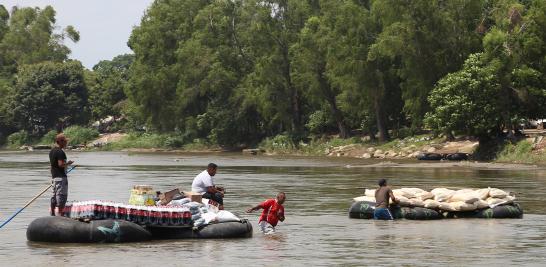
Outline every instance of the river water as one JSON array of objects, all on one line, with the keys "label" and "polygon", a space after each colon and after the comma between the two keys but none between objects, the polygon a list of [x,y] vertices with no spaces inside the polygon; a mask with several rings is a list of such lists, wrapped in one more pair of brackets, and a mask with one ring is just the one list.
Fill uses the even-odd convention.
[{"label": "river water", "polygon": [[[249,239],[215,240],[180,240],[158,241],[124,244],[55,244],[30,242],[26,240],[26,228],[33,219],[48,214],[50,191],[45,194],[12,221],[0,230],[0,266],[45,266],[92,265],[113,266],[369,266],[435,266],[439,265],[460,266],[510,265],[543,266],[546,261],[546,207],[542,204],[546,196],[546,169],[480,169],[464,167],[429,168],[420,166],[404,168],[375,165],[371,167],[346,167],[375,164],[379,161],[352,159],[299,157],[246,156],[237,153],[199,154],[99,152],[68,152],[68,157],[80,165],[69,177],[69,201],[98,199],[124,202],[128,200],[130,188],[136,184],[150,184],[157,190],[168,190],[175,187],[190,188],[193,177],[205,168],[207,163],[214,162],[220,166],[215,182],[227,188],[225,208],[243,218],[249,219],[254,227],[254,236]],[[348,219],[348,211],[353,197],[362,195],[364,187],[373,188],[378,178],[387,178],[392,187],[419,187],[429,190],[436,187],[463,188],[496,187],[515,192],[525,211],[524,219],[462,219],[431,221],[381,221]],[[0,152],[0,220],[4,220],[49,184],[47,152]],[[280,223],[274,236],[264,236],[258,231],[257,222],[259,213],[247,214],[243,211],[274,195],[279,190],[287,193],[285,223]]]}]

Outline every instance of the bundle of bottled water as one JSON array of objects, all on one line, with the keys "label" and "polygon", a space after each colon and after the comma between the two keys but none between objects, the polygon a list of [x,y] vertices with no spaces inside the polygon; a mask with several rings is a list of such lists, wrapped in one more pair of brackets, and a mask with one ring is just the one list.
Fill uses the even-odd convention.
[{"label": "bundle of bottled water", "polygon": [[142,225],[180,226],[193,226],[194,222],[191,211],[195,212],[195,204],[203,205],[197,202],[193,205],[169,206],[152,206],[130,205],[114,202],[95,200],[91,201],[85,201],[73,202],[67,205],[64,210],[64,216],[75,219],[101,220],[102,219],[116,219],[125,220]]}]

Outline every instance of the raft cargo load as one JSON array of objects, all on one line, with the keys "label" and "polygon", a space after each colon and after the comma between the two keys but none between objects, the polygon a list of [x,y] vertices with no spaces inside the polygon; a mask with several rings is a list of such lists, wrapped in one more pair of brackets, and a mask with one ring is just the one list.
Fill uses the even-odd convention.
[{"label": "raft cargo load", "polygon": [[210,205],[208,199],[203,199],[202,203],[192,202],[188,199],[181,199],[168,206],[141,206],[95,200],[91,201],[74,202],[67,205],[63,211],[66,217],[45,217],[34,220],[27,229],[27,240],[32,241],[82,243],[107,242],[127,242],[146,241],[152,239],[220,238],[243,238],[252,236],[252,225],[246,220],[241,220],[228,211],[219,211],[214,206]]},{"label": "raft cargo load", "polygon": [[[437,188],[429,192],[418,188],[403,188],[393,190],[393,193],[400,202],[396,205],[392,205],[389,208],[394,219],[427,220],[447,218],[523,218],[523,210],[521,206],[515,202],[515,196],[497,188],[487,188],[475,190],[471,189],[452,190],[444,188]],[[367,189],[364,196],[354,198],[354,202],[349,209],[349,218],[372,219],[375,208],[375,190],[369,190]]]}]

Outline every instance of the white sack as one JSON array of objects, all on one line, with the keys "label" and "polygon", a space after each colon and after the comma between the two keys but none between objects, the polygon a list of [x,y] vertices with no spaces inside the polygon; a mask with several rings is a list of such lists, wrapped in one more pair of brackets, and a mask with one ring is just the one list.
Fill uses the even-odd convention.
[{"label": "white sack", "polygon": [[445,202],[439,202],[439,207],[437,207],[441,210],[448,211],[457,211],[454,206],[451,205],[451,203]]},{"label": "white sack", "polygon": [[412,195],[416,195],[416,194],[425,192],[426,191],[419,188],[401,188],[400,190],[408,194]]},{"label": "white sack", "polygon": [[455,191],[444,188],[437,188],[430,191],[436,196],[433,198],[437,201],[441,202],[445,202],[450,199],[455,192]]},{"label": "white sack", "polygon": [[221,210],[216,214],[217,221],[220,222],[241,221],[240,220],[240,219],[229,211]]},{"label": "white sack", "polygon": [[475,191],[479,196],[481,200],[486,200],[489,196],[489,194],[490,188],[485,188],[483,189],[479,189]]},{"label": "white sack", "polygon": [[477,209],[480,209],[489,208],[489,205],[487,201],[481,199],[477,201],[473,204],[477,206]]},{"label": "white sack", "polygon": [[470,189],[462,189],[464,190],[459,190],[455,192],[448,201],[449,202],[464,202],[470,204],[474,203],[480,199],[480,196],[474,191]]},{"label": "white sack", "polygon": [[356,197],[352,199],[357,202],[360,201],[374,202],[374,203],[376,202],[375,197],[363,196],[359,196],[361,197]]},{"label": "white sack", "polygon": [[410,206],[419,207],[424,207],[424,202],[421,200],[417,198],[412,198],[414,199],[409,199],[409,202]]},{"label": "white sack", "polygon": [[401,189],[394,189],[396,190],[392,190],[394,195],[397,199],[399,197],[404,197],[408,199],[411,198],[415,198],[415,195],[409,192],[404,191]]},{"label": "white sack", "polygon": [[366,196],[375,198],[375,194],[376,190],[374,189],[365,189],[365,193],[364,195]]},{"label": "white sack", "polygon": [[429,199],[433,199],[434,198],[434,194],[430,192],[425,191],[417,194],[416,193],[416,197],[421,200],[424,201]]},{"label": "white sack", "polygon": [[478,206],[473,203],[472,204],[466,203],[462,201],[457,201],[459,202],[451,202],[450,205],[457,211],[471,211],[476,210],[477,207]]},{"label": "white sack", "polygon": [[434,209],[438,209],[440,205],[440,202],[437,201],[432,199],[428,199],[424,201],[424,206],[425,208]]},{"label": "white sack", "polygon": [[502,190],[495,188],[491,188],[489,192],[489,196],[492,198],[497,198],[501,199],[506,197],[507,195],[508,197],[508,193]]}]

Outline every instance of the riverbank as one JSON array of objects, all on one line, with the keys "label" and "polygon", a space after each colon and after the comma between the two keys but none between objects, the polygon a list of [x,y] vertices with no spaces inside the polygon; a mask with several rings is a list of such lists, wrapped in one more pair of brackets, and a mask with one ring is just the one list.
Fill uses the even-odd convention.
[{"label": "riverbank", "polygon": [[[412,136],[400,139],[394,139],[388,142],[376,142],[357,137],[341,139],[334,136],[310,139],[306,142],[302,141],[296,144],[287,136],[281,135],[266,139],[255,147],[249,148],[236,147],[231,149],[212,144],[200,139],[196,139],[189,143],[185,143],[168,135],[154,134],[139,134],[111,133],[101,135],[83,145],[76,145],[70,148],[81,150],[93,150],[139,152],[190,152],[194,153],[203,152],[241,152],[250,154],[312,156],[390,160],[415,160],[419,154],[426,153],[446,154],[461,153],[469,155],[470,161],[483,160],[473,154],[487,154],[488,162],[523,164],[537,164],[542,165],[546,163],[546,139],[541,135],[520,139],[517,143],[503,142],[496,142],[493,148],[480,148],[478,140],[470,138],[459,138],[453,141],[447,141],[443,138],[436,138],[431,135],[422,135]],[[39,149],[49,148],[42,145],[33,147]],[[32,149],[32,146],[23,146],[22,149]]]}]

